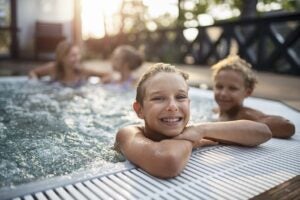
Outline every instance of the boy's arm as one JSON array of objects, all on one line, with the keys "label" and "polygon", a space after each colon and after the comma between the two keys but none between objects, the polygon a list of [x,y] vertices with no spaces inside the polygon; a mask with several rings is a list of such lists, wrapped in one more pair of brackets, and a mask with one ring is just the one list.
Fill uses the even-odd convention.
[{"label": "boy's arm", "polygon": [[265,142],[271,138],[271,132],[267,125],[260,123],[252,121],[246,120],[239,120],[235,121],[221,122],[206,123],[194,125],[189,127],[184,130],[183,134],[176,137],[178,139],[184,139],[192,141],[194,145],[203,138],[208,139],[222,143],[229,144],[234,144],[246,146],[256,146]]},{"label": "boy's arm", "polygon": [[183,169],[187,163],[192,151],[192,142],[185,140],[178,140],[168,139],[157,142],[151,140],[147,138],[143,135],[142,128],[135,126],[129,126],[119,130],[116,137],[116,148],[130,161],[140,167],[151,175],[162,178],[170,178],[178,175]]},{"label": "boy's arm", "polygon": [[272,136],[278,138],[290,138],[295,132],[295,127],[293,123],[286,119],[280,116],[270,115],[266,115],[256,120],[258,122],[260,122],[266,124],[270,129],[272,133]]},{"label": "boy's arm", "polygon": [[245,108],[240,114],[239,118],[242,119],[254,120],[253,121],[264,123],[270,128],[273,137],[282,138],[288,138],[292,136],[295,132],[295,127],[293,123],[286,119],[280,116],[272,115],[267,115],[257,110],[250,108]]},{"label": "boy's arm", "polygon": [[42,66],[36,68],[29,71],[29,75],[28,73],[29,78],[39,78],[43,76],[50,75],[54,72],[55,64],[55,62],[50,62]]}]

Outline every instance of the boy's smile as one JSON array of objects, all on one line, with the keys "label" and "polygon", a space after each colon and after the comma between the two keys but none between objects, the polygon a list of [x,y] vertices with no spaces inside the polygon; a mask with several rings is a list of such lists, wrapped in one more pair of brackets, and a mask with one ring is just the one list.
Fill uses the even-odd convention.
[{"label": "boy's smile", "polygon": [[243,100],[251,94],[251,90],[250,89],[245,87],[245,81],[243,78],[242,74],[233,70],[221,70],[216,76],[214,82],[215,82],[214,89],[214,93],[215,99],[217,103],[219,106],[221,112],[227,112],[231,110],[232,109],[242,106],[243,102]]},{"label": "boy's smile", "polygon": [[145,93],[143,103],[138,113],[139,117],[145,120],[145,134],[153,139],[161,139],[161,136],[168,138],[176,136],[180,134],[183,130],[187,124],[189,120],[190,111],[189,109],[190,101],[188,97],[188,86],[186,82],[183,77],[179,74],[175,73],[159,72],[145,82]]}]

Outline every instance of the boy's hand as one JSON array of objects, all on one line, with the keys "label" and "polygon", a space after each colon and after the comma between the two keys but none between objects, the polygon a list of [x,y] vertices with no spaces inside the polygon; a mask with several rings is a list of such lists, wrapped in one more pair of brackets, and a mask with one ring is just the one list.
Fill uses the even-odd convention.
[{"label": "boy's hand", "polygon": [[193,143],[193,147],[194,149],[196,148],[208,146],[212,146],[220,144],[218,142],[206,139],[201,139],[201,140],[197,142],[197,141]]},{"label": "boy's hand", "polygon": [[216,145],[219,143],[217,142],[202,138],[204,137],[204,130],[203,132],[200,128],[196,128],[195,126],[189,126],[185,128],[181,134],[173,138],[176,139],[187,140],[192,142],[193,144],[193,148],[196,148],[206,146]]}]

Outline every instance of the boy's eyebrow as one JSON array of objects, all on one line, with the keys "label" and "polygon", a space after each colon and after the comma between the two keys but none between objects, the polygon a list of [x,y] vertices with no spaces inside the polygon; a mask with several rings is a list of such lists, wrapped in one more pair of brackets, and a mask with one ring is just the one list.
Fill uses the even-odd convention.
[{"label": "boy's eyebrow", "polygon": [[188,93],[188,90],[184,90],[180,89],[179,92]]},{"label": "boy's eyebrow", "polygon": [[[159,91],[154,91],[149,93],[149,95],[154,95],[163,93],[165,91],[163,91],[157,90]],[[183,93],[188,93],[188,90],[179,89],[178,92]]]},{"label": "boy's eyebrow", "polygon": [[153,95],[162,93],[162,91],[152,91],[154,92],[150,92],[149,95]]}]

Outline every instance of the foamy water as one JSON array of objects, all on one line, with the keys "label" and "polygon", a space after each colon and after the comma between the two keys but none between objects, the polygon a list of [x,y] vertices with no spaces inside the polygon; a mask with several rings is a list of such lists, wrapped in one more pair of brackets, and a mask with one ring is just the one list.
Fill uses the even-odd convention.
[{"label": "foamy water", "polygon": [[[116,132],[121,127],[127,125],[141,122],[134,113],[131,106],[135,96],[135,90],[124,92],[108,91],[100,85],[96,85],[88,84],[82,87],[76,89],[51,85],[41,82],[27,81],[25,77],[21,79],[13,78],[10,80],[0,81],[0,177],[0,187],[15,185],[49,177],[69,174],[83,170],[92,169],[106,168],[113,163],[121,162],[125,159],[112,149]],[[213,104],[212,100],[206,97],[202,97],[198,95],[192,95],[191,122],[209,121]]]}]

